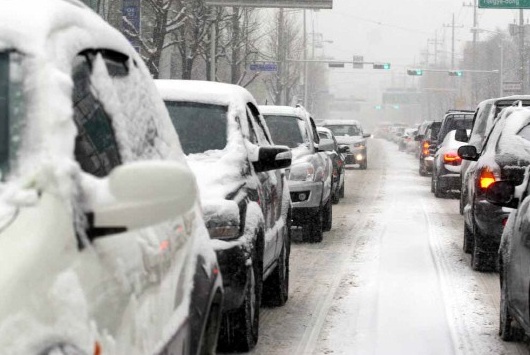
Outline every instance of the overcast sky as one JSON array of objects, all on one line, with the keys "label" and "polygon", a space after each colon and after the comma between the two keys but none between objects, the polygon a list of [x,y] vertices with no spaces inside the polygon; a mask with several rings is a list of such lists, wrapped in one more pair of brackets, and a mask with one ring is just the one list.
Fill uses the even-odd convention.
[{"label": "overcast sky", "polygon": [[[349,85],[340,83],[363,82],[372,82],[371,89],[377,91],[382,82],[389,81],[392,75],[395,82],[413,79],[403,77],[404,69],[420,62],[420,55],[427,47],[428,40],[434,40],[436,30],[440,41],[445,39],[445,44],[438,47],[450,52],[451,36],[451,28],[443,25],[450,25],[453,12],[455,16],[455,24],[464,27],[456,29],[456,55],[465,42],[473,39],[470,29],[473,25],[473,7],[463,7],[463,0],[334,0],[334,10],[321,10],[308,16],[309,30],[314,20],[316,32],[323,33],[324,40],[332,40],[333,44],[324,44],[325,55],[341,59],[350,59],[352,55],[363,55],[366,61],[392,62],[392,73],[368,69],[352,71],[351,66],[332,75],[332,83],[336,84],[335,88]],[[490,10],[478,9],[478,26],[489,30],[506,29],[508,24],[519,18],[517,10]],[[429,43],[429,50],[432,54],[435,45]],[[481,37],[486,38],[489,34],[483,33]],[[431,54],[430,61],[435,60]],[[525,19],[530,15],[528,10]],[[447,53],[449,59],[451,54]]]}]

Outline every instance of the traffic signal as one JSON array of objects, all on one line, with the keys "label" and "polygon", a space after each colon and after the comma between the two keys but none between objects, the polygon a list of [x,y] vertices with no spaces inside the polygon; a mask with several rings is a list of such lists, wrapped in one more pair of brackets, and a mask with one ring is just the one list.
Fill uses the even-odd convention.
[{"label": "traffic signal", "polygon": [[408,75],[417,76],[422,76],[423,74],[423,70],[421,69],[408,69],[407,72]]},{"label": "traffic signal", "polygon": [[377,110],[382,110],[383,108],[383,106],[381,105],[377,105],[373,107]]},{"label": "traffic signal", "polygon": [[400,106],[396,104],[392,106],[394,109],[399,109],[400,107]]},{"label": "traffic signal", "polygon": [[449,71],[449,76],[453,76],[462,77],[463,75],[463,71]]},{"label": "traffic signal", "polygon": [[391,66],[391,64],[389,63],[374,63],[373,65],[373,69],[380,69],[389,70]]}]

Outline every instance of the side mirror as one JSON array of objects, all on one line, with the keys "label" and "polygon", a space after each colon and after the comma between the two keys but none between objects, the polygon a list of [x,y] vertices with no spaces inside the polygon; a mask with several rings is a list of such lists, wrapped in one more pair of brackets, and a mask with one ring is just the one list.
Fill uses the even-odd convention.
[{"label": "side mirror", "polygon": [[142,161],[120,166],[114,169],[106,179],[107,191],[108,198],[104,201],[93,206],[93,228],[121,228],[132,229],[145,227],[176,218],[191,209],[195,203],[197,198],[196,182],[195,177],[189,168],[181,163],[166,161]]},{"label": "side mirror", "polygon": [[349,153],[350,151],[350,149],[348,145],[339,145],[339,153]]},{"label": "side mirror", "polygon": [[329,151],[333,151],[334,149],[334,141],[331,139],[321,139],[317,149],[320,152]]},{"label": "side mirror", "polygon": [[259,154],[258,161],[253,163],[256,172],[261,172],[280,169],[286,168],[291,165],[292,155],[290,148],[286,146],[265,146],[259,148]]},{"label": "side mirror", "polygon": [[493,183],[487,188],[486,193],[486,197],[487,201],[495,205],[504,207],[517,208],[519,200],[514,196],[515,192],[515,187],[512,181],[498,181]]},{"label": "side mirror", "polygon": [[370,138],[371,136],[372,135],[368,133],[364,133],[366,134],[363,134],[363,138]]},{"label": "side mirror", "polygon": [[415,141],[422,141],[424,139],[424,135],[416,135],[415,137]]},{"label": "side mirror", "polygon": [[478,154],[475,146],[471,145],[467,145],[459,147],[458,151],[458,155],[463,159],[473,161],[477,161],[479,157],[479,154]]},{"label": "side mirror", "polygon": [[467,143],[469,140],[468,134],[466,129],[457,129],[455,133],[455,140],[460,141],[458,142],[463,142]]}]

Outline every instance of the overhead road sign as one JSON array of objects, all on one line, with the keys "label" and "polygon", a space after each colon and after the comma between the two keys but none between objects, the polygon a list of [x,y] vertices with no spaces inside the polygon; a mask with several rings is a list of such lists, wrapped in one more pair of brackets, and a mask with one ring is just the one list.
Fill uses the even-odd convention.
[{"label": "overhead road sign", "polygon": [[231,6],[240,7],[251,7],[274,8],[296,8],[319,9],[332,9],[333,5],[333,0],[205,0],[206,5],[220,6],[233,7]]},{"label": "overhead road sign", "polygon": [[363,69],[364,65],[364,57],[362,56],[353,56],[353,68],[356,69]]},{"label": "overhead road sign", "polygon": [[278,64],[272,63],[255,63],[249,65],[249,69],[252,71],[269,72],[277,72],[278,70]]},{"label": "overhead road sign", "polygon": [[503,81],[503,90],[504,94],[522,94],[523,90],[523,87],[522,82],[518,81],[508,81],[510,82],[505,81],[504,83]]},{"label": "overhead road sign", "polygon": [[479,8],[500,9],[530,9],[530,0],[479,0],[478,6]]}]

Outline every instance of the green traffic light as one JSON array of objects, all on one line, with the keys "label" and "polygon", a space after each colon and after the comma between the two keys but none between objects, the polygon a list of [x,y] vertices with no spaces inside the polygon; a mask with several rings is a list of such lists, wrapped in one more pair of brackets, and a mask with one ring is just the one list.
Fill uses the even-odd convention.
[{"label": "green traffic light", "polygon": [[376,105],[374,108],[377,110],[382,110],[382,106],[380,105]]},{"label": "green traffic light", "polygon": [[391,65],[389,64],[391,63],[384,63],[383,65],[383,69],[388,70],[389,70]]}]

